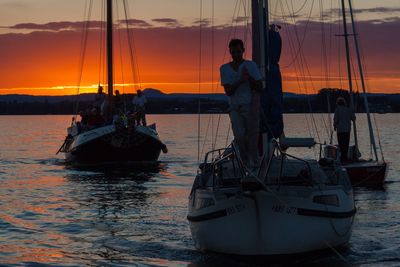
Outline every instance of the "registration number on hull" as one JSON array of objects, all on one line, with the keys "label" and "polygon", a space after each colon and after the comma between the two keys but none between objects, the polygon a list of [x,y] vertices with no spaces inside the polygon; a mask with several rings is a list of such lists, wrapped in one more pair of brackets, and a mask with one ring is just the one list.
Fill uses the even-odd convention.
[{"label": "registration number on hull", "polygon": [[278,213],[295,214],[297,214],[297,208],[295,207],[287,207],[284,205],[273,205],[272,207],[272,211]]}]

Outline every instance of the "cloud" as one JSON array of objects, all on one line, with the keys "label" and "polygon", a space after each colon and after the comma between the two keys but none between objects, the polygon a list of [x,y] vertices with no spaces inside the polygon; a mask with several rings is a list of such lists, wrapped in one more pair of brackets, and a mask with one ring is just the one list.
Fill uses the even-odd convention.
[{"label": "cloud", "polygon": [[395,13],[400,12],[400,7],[375,7],[373,8],[355,9],[352,11],[355,13]]},{"label": "cloud", "polygon": [[195,19],[193,22],[193,26],[200,26],[200,23],[202,27],[209,27],[211,24],[211,20],[206,18],[202,18],[204,19]]},{"label": "cloud", "polygon": [[239,16],[235,18],[234,21],[236,23],[247,22],[251,22],[249,17],[247,16]]},{"label": "cloud", "polygon": [[136,19],[129,19],[127,20],[119,20],[119,23],[122,24],[126,24],[126,23],[131,26],[138,27],[142,27],[144,28],[153,26],[151,24],[144,20]]},{"label": "cloud", "polygon": [[8,27],[9,29],[28,30],[48,30],[52,31],[69,30],[78,30],[83,28],[86,26],[93,29],[98,28],[99,28],[106,23],[99,21],[84,21],[72,22],[66,21],[62,21],[60,22],[51,22],[43,24],[31,23],[22,23],[18,24]]},{"label": "cloud", "polygon": [[182,26],[179,22],[178,20],[171,18],[155,18],[157,19],[152,19],[153,22],[163,24],[167,26],[173,27]]},{"label": "cloud", "polygon": [[[368,13],[387,13],[385,14],[392,13],[396,13],[400,12],[400,7],[376,7],[372,8],[367,8],[353,9],[353,13],[355,14]],[[341,11],[342,9],[340,8],[334,8],[329,11],[327,11],[327,13],[331,13],[332,12],[337,14],[343,12]],[[349,12],[347,9],[346,12]]]}]

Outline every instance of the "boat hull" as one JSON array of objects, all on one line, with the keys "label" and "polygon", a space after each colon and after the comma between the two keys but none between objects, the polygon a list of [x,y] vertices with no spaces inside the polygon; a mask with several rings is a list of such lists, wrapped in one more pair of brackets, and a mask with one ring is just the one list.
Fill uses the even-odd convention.
[{"label": "boat hull", "polygon": [[153,133],[148,129],[139,129],[134,131],[122,130],[117,130],[114,126],[110,125],[89,131],[76,136],[71,143],[65,150],[65,154],[67,162],[102,162],[125,161],[157,161],[161,151],[165,146],[158,138],[155,132]]},{"label": "boat hull", "polygon": [[[188,216],[191,232],[196,246],[199,250],[241,255],[277,255],[302,253],[340,246],[347,244],[351,236],[353,219],[355,212],[352,193],[348,194],[341,190],[340,199],[345,199],[346,206],[335,207],[313,203],[307,198],[292,196],[284,196],[264,191],[258,191],[250,195],[234,196],[222,201],[216,201],[215,205],[201,209],[195,209],[193,204]],[[336,191],[326,191],[322,194],[339,193]],[[200,193],[195,197],[204,198]]]},{"label": "boat hull", "polygon": [[379,187],[383,186],[386,177],[387,169],[387,162],[366,161],[368,162],[356,162],[343,165],[347,172],[350,180],[353,186],[372,186]]}]

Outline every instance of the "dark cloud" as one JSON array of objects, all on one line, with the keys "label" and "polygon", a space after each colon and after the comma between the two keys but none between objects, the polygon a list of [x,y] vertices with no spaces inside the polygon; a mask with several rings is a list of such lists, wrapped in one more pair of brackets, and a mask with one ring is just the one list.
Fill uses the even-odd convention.
[{"label": "dark cloud", "polygon": [[136,27],[142,27],[144,28],[153,26],[151,24],[144,20],[136,19],[129,19],[127,20],[120,20],[119,22],[120,24],[124,24],[128,23],[128,25]]},{"label": "dark cloud", "polygon": [[200,24],[204,27],[209,27],[211,24],[211,20],[206,18],[202,18],[204,19],[197,19],[193,21],[193,25],[195,26],[199,26]]},{"label": "dark cloud", "polygon": [[[400,7],[375,7],[373,8],[367,8],[353,9],[353,13],[359,14],[360,13],[395,13],[400,12]],[[336,13],[341,12],[341,9],[335,8],[336,9],[332,9],[331,12],[335,12]]]},{"label": "dark cloud", "polygon": [[234,21],[235,23],[239,23],[243,22],[250,21],[250,18],[247,16],[239,16],[235,18]]},{"label": "dark cloud", "polygon": [[48,30],[52,31],[69,30],[76,30],[81,29],[86,26],[90,28],[100,28],[103,24],[104,26],[104,22],[100,21],[90,21],[88,22],[84,21],[74,22],[63,21],[59,22],[51,22],[43,24],[29,23],[23,23],[17,24],[9,27],[7,27],[11,29],[28,30]]},{"label": "dark cloud", "polygon": [[152,19],[153,22],[164,24],[164,25],[174,27],[178,26],[182,26],[179,22],[178,20],[171,18],[155,18],[157,19]]}]

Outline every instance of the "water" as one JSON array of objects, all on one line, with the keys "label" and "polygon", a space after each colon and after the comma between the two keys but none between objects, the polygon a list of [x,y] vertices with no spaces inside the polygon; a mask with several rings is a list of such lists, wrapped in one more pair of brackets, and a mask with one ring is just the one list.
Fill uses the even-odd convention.
[{"label": "water", "polygon": [[[340,256],[333,252],[314,253],[293,258],[249,257],[238,257],[209,253],[200,253],[194,248],[186,218],[187,212],[187,199],[197,167],[197,115],[166,115],[148,116],[148,122],[156,121],[159,134],[169,148],[169,153],[161,156],[161,163],[155,166],[107,165],[78,168],[65,165],[62,156],[55,155],[65,136],[65,128],[70,122],[70,116],[0,116],[0,123],[0,231],[0,265],[33,265],[42,264],[58,266],[105,265],[115,266],[136,264],[140,265],[163,266],[167,265],[230,266],[263,265],[278,266],[289,264],[344,266],[356,265],[365,266],[400,266],[400,167],[399,125],[400,114],[376,115],[386,159],[390,164],[387,182],[383,190],[359,189],[355,192],[356,204],[358,211],[349,248],[339,252]],[[300,115],[285,115],[287,136],[309,135],[313,124],[310,116]],[[215,139],[218,114],[211,118],[205,114],[202,118],[202,137],[207,133],[208,141],[200,140],[201,156],[210,147],[211,135]],[[221,118],[216,147],[225,146],[229,122],[224,114]],[[368,157],[368,137],[364,118],[359,114],[360,140],[362,151]],[[328,136],[320,116],[315,114],[315,121],[321,138]],[[312,156],[319,152],[309,149],[305,154]]]}]

